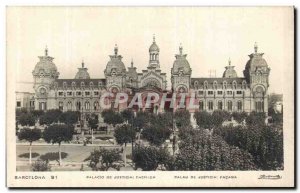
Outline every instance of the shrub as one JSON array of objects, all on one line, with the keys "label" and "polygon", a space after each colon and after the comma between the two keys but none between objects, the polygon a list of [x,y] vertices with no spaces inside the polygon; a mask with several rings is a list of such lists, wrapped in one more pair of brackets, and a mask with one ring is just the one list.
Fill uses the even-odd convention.
[{"label": "shrub", "polygon": [[51,167],[49,165],[47,161],[39,160],[38,160],[34,162],[31,166],[32,171],[51,171]]}]

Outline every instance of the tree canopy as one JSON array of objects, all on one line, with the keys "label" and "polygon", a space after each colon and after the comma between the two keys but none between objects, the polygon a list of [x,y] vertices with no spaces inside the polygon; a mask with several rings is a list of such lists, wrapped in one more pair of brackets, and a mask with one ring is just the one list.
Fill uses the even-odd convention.
[{"label": "tree canopy", "polygon": [[120,124],[124,122],[123,118],[119,112],[116,112],[110,109],[108,110],[103,110],[101,114],[103,118],[105,123],[110,124],[114,126],[117,126],[115,125]]},{"label": "tree canopy", "polygon": [[18,118],[19,123],[23,126],[34,126],[35,124],[35,118],[32,113],[28,112],[29,113],[21,113],[19,117]]},{"label": "tree canopy", "polygon": [[121,154],[120,156],[120,151],[117,149],[109,149],[99,148],[101,149],[96,149],[92,152],[91,152],[89,157],[84,160],[85,161],[89,161],[89,167],[91,167],[93,171],[106,171],[111,168],[118,170],[120,170],[121,165],[118,162],[122,161]]},{"label": "tree canopy", "polygon": [[21,129],[18,135],[18,139],[21,140],[25,140],[31,143],[34,141],[36,141],[40,139],[42,134],[40,129],[35,128],[33,129],[28,128],[24,128],[22,129]]},{"label": "tree canopy", "polygon": [[132,126],[128,124],[124,124],[119,126],[115,129],[114,136],[118,144],[120,144],[120,145],[133,142],[135,140],[136,132]]},{"label": "tree canopy", "polygon": [[43,137],[46,142],[54,144],[57,143],[59,144],[64,141],[64,142],[68,142],[72,140],[74,131],[74,127],[71,125],[59,124],[56,124],[46,127],[43,133]]},{"label": "tree canopy", "polygon": [[135,165],[135,169],[140,168],[144,171],[152,171],[156,170],[159,166],[159,165],[163,165],[167,163],[171,158],[169,153],[167,149],[154,147],[150,146],[147,147],[143,146],[136,146],[138,147],[134,148],[133,155],[133,161]]}]

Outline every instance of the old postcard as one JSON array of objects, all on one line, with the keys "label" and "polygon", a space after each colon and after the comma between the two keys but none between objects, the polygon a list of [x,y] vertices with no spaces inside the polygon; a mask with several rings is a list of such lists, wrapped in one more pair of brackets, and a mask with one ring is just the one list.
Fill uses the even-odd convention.
[{"label": "old postcard", "polygon": [[294,187],[295,171],[294,152],[294,7],[90,7],[7,7],[7,141],[7,187],[221,187]]}]

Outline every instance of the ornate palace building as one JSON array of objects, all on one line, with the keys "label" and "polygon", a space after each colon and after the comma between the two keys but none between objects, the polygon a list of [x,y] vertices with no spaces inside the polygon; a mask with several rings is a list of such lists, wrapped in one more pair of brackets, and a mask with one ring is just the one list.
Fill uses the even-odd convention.
[{"label": "ornate palace building", "polygon": [[[138,72],[132,61],[130,65],[127,69],[122,61],[122,57],[118,52],[118,48],[115,44],[114,54],[109,56],[109,60],[104,71],[105,78],[95,79],[91,78],[83,61],[74,79],[60,79],[58,70],[53,61],[53,57],[49,56],[47,48],[44,56],[39,56],[39,61],[32,72],[34,81],[35,99],[35,110],[60,109],[63,111],[79,111],[86,115],[92,113],[99,114],[103,109],[100,104],[100,97],[105,92],[118,93],[122,92],[127,93],[131,99],[135,93],[140,92],[144,101],[147,93],[151,92],[158,93],[160,97],[164,92],[169,95],[173,93],[189,93],[187,94],[195,93],[195,101],[199,106],[198,110],[211,112],[215,110],[238,111],[253,112],[251,111],[264,112],[268,110],[267,96],[269,84],[269,77],[270,69],[263,57],[263,53],[259,53],[257,45],[254,48],[254,53],[250,54],[243,73],[245,77],[238,77],[233,65],[229,60],[222,77],[198,78],[192,78],[192,70],[187,59],[187,54],[183,54],[183,49],[181,45],[179,48],[179,53],[175,55],[175,59],[171,73],[171,90],[167,90],[167,82],[166,73],[161,71],[159,57],[160,50],[154,38],[149,50],[149,63],[146,69]],[[115,97],[106,98],[106,103],[110,104],[112,108],[119,110],[127,108],[128,103],[122,104],[115,106]],[[155,103],[149,107],[134,107],[135,110],[147,110],[159,112],[166,110],[160,107]],[[187,97],[185,102],[189,102],[189,97]]]}]

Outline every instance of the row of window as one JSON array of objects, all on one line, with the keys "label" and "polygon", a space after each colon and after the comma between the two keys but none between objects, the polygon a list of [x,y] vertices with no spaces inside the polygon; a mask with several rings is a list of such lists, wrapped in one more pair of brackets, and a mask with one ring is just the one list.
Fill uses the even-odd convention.
[{"label": "row of window", "polygon": [[[228,95],[233,95],[233,92],[235,91],[227,91],[225,92],[224,90],[224,95],[226,93]],[[214,93],[215,91],[213,91],[209,90],[208,92],[207,90],[207,95],[214,95]],[[237,94],[235,95],[240,95],[244,92],[240,90],[239,90],[234,92]],[[217,95],[223,95],[223,91],[217,91],[216,90]],[[199,96],[200,95],[204,95],[205,91],[198,91]]]},{"label": "row of window", "polygon": [[[82,92],[83,91],[78,91],[74,92],[70,91],[67,92],[59,91],[58,94],[59,97],[72,96],[91,96],[92,92],[88,91]],[[93,94],[93,96],[99,96],[100,92],[99,94],[99,91],[94,91]]]},{"label": "row of window", "polygon": [[[214,101],[208,101],[207,106],[208,110],[215,110],[214,105]],[[223,104],[223,101],[218,101],[217,104],[217,110],[225,110],[225,108]],[[227,101],[227,109],[228,111],[232,111],[233,109],[233,102],[231,101]],[[238,111],[242,111],[243,109],[242,101],[237,101],[237,105],[236,103],[237,109]],[[199,108],[200,110],[204,110],[205,109],[204,107],[204,103],[205,102],[201,101],[199,103]]]},{"label": "row of window", "polygon": [[[207,106],[208,110],[212,111],[212,110],[225,110],[225,107],[223,103],[223,101],[218,101],[217,104],[217,108],[215,109],[214,102],[215,101],[208,101]],[[264,102],[262,101],[256,101],[255,104],[255,108],[256,112],[264,112]],[[243,106],[242,101],[237,101],[236,103],[237,111],[243,111]],[[231,101],[227,101],[227,108],[226,110],[231,111],[233,110],[233,102]],[[202,101],[200,101],[199,104],[199,109],[201,110],[205,110],[204,106],[204,102]]]},{"label": "row of window", "polygon": [[[216,81],[214,81],[212,85],[212,86],[214,89],[218,89],[218,82]],[[243,81],[241,87],[242,89],[246,89],[247,84],[246,81]],[[232,87],[233,89],[237,89],[237,82],[235,81],[232,82]],[[208,89],[208,85],[209,85],[207,81],[206,80],[203,84],[203,88],[206,89]],[[194,87],[197,88],[200,86],[200,83],[197,81],[194,82]],[[227,82],[225,81],[223,81],[223,86],[222,84],[223,89],[227,89]]]},{"label": "row of window", "polygon": [[[82,105],[83,104],[79,101],[75,103],[75,109],[76,111],[87,110],[99,110],[99,102],[95,101],[93,104],[93,106],[91,109],[91,105],[89,101],[87,101]],[[71,101],[69,101],[66,106],[67,107],[64,107],[64,106],[63,102],[59,102],[59,109],[63,111],[64,109],[64,108],[69,111],[73,110],[73,105]]]},{"label": "row of window", "polygon": [[[63,88],[67,88],[68,86],[67,82],[63,82]],[[86,86],[85,82],[81,82],[80,85],[81,87],[85,87]],[[98,87],[102,87],[103,86],[103,82],[98,82]],[[72,88],[76,87],[76,83],[74,82],[72,82],[71,85],[71,87],[74,87]],[[95,86],[93,82],[90,82],[89,85],[90,87],[94,87]],[[58,87],[58,83],[56,81],[54,84],[55,89],[56,88]]]}]

